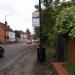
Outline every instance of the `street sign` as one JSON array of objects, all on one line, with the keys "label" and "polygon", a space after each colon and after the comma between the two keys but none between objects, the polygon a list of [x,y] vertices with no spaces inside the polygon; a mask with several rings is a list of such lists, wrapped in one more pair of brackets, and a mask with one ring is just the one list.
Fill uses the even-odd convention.
[{"label": "street sign", "polygon": [[39,16],[39,12],[33,12],[32,15],[32,26],[34,27],[39,26],[39,21],[40,17]]}]

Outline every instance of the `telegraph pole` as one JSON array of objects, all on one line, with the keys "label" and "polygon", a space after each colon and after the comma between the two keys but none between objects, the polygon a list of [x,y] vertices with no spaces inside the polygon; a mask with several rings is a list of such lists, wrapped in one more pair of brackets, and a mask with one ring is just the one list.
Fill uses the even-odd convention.
[{"label": "telegraph pole", "polygon": [[40,27],[40,48],[44,47],[43,46],[43,39],[42,32],[42,28],[41,17],[41,0],[39,0],[39,13],[40,19],[39,17]]},{"label": "telegraph pole", "polygon": [[42,20],[41,22],[42,17],[41,12],[42,14],[41,9],[41,0],[39,0],[39,18],[40,16],[39,20],[40,24],[39,22],[40,26],[40,44],[38,49],[37,47],[38,58],[38,62],[42,64],[45,63],[45,48],[43,48],[43,38],[42,29],[43,31],[42,26]]}]

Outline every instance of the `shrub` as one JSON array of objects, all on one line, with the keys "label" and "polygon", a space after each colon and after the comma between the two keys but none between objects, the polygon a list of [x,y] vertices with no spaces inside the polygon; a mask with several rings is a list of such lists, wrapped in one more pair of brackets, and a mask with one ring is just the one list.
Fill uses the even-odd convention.
[{"label": "shrub", "polygon": [[48,44],[54,47],[55,45],[55,36],[56,35],[52,34],[48,37]]},{"label": "shrub", "polygon": [[71,64],[68,66],[68,71],[71,75],[75,75],[75,62]]},{"label": "shrub", "polygon": [[68,7],[63,9],[58,16],[57,15],[55,28],[56,33],[63,35],[66,35],[72,38],[75,38],[75,6],[71,6],[73,7]]}]

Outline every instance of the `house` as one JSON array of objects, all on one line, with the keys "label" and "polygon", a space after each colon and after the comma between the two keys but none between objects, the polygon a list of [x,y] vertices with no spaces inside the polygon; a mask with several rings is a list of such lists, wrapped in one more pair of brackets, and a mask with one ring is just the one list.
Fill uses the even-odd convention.
[{"label": "house", "polygon": [[16,39],[15,38],[15,32],[11,29],[9,25],[7,27],[7,22],[5,22],[6,30],[6,37],[7,43],[14,43]]},{"label": "house", "polygon": [[8,33],[8,35],[9,39],[8,37],[9,43],[14,43],[16,40],[15,36],[15,32],[13,30],[9,30]]},{"label": "house", "polygon": [[20,38],[20,32],[17,30],[15,30],[15,34],[16,42],[19,42]]},{"label": "house", "polygon": [[0,22],[0,44],[4,44],[6,41],[6,36],[5,38],[6,34],[6,28],[5,24],[4,24]]},{"label": "house", "polygon": [[25,32],[17,30],[15,30],[16,42],[22,42],[20,43],[25,42],[27,41],[27,34]]}]

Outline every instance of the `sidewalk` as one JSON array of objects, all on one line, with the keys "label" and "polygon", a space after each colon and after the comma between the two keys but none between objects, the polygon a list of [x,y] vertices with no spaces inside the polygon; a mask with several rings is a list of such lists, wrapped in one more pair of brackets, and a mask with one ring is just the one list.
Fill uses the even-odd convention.
[{"label": "sidewalk", "polygon": [[45,65],[41,65],[37,63],[37,59],[36,46],[34,46],[32,47],[27,50],[26,54],[25,54],[18,59],[13,63],[2,71],[1,70],[0,75],[47,75],[46,70],[46,66]]},{"label": "sidewalk", "polygon": [[46,65],[39,64],[36,62],[35,61],[34,73],[34,75],[47,75],[47,72]]}]

